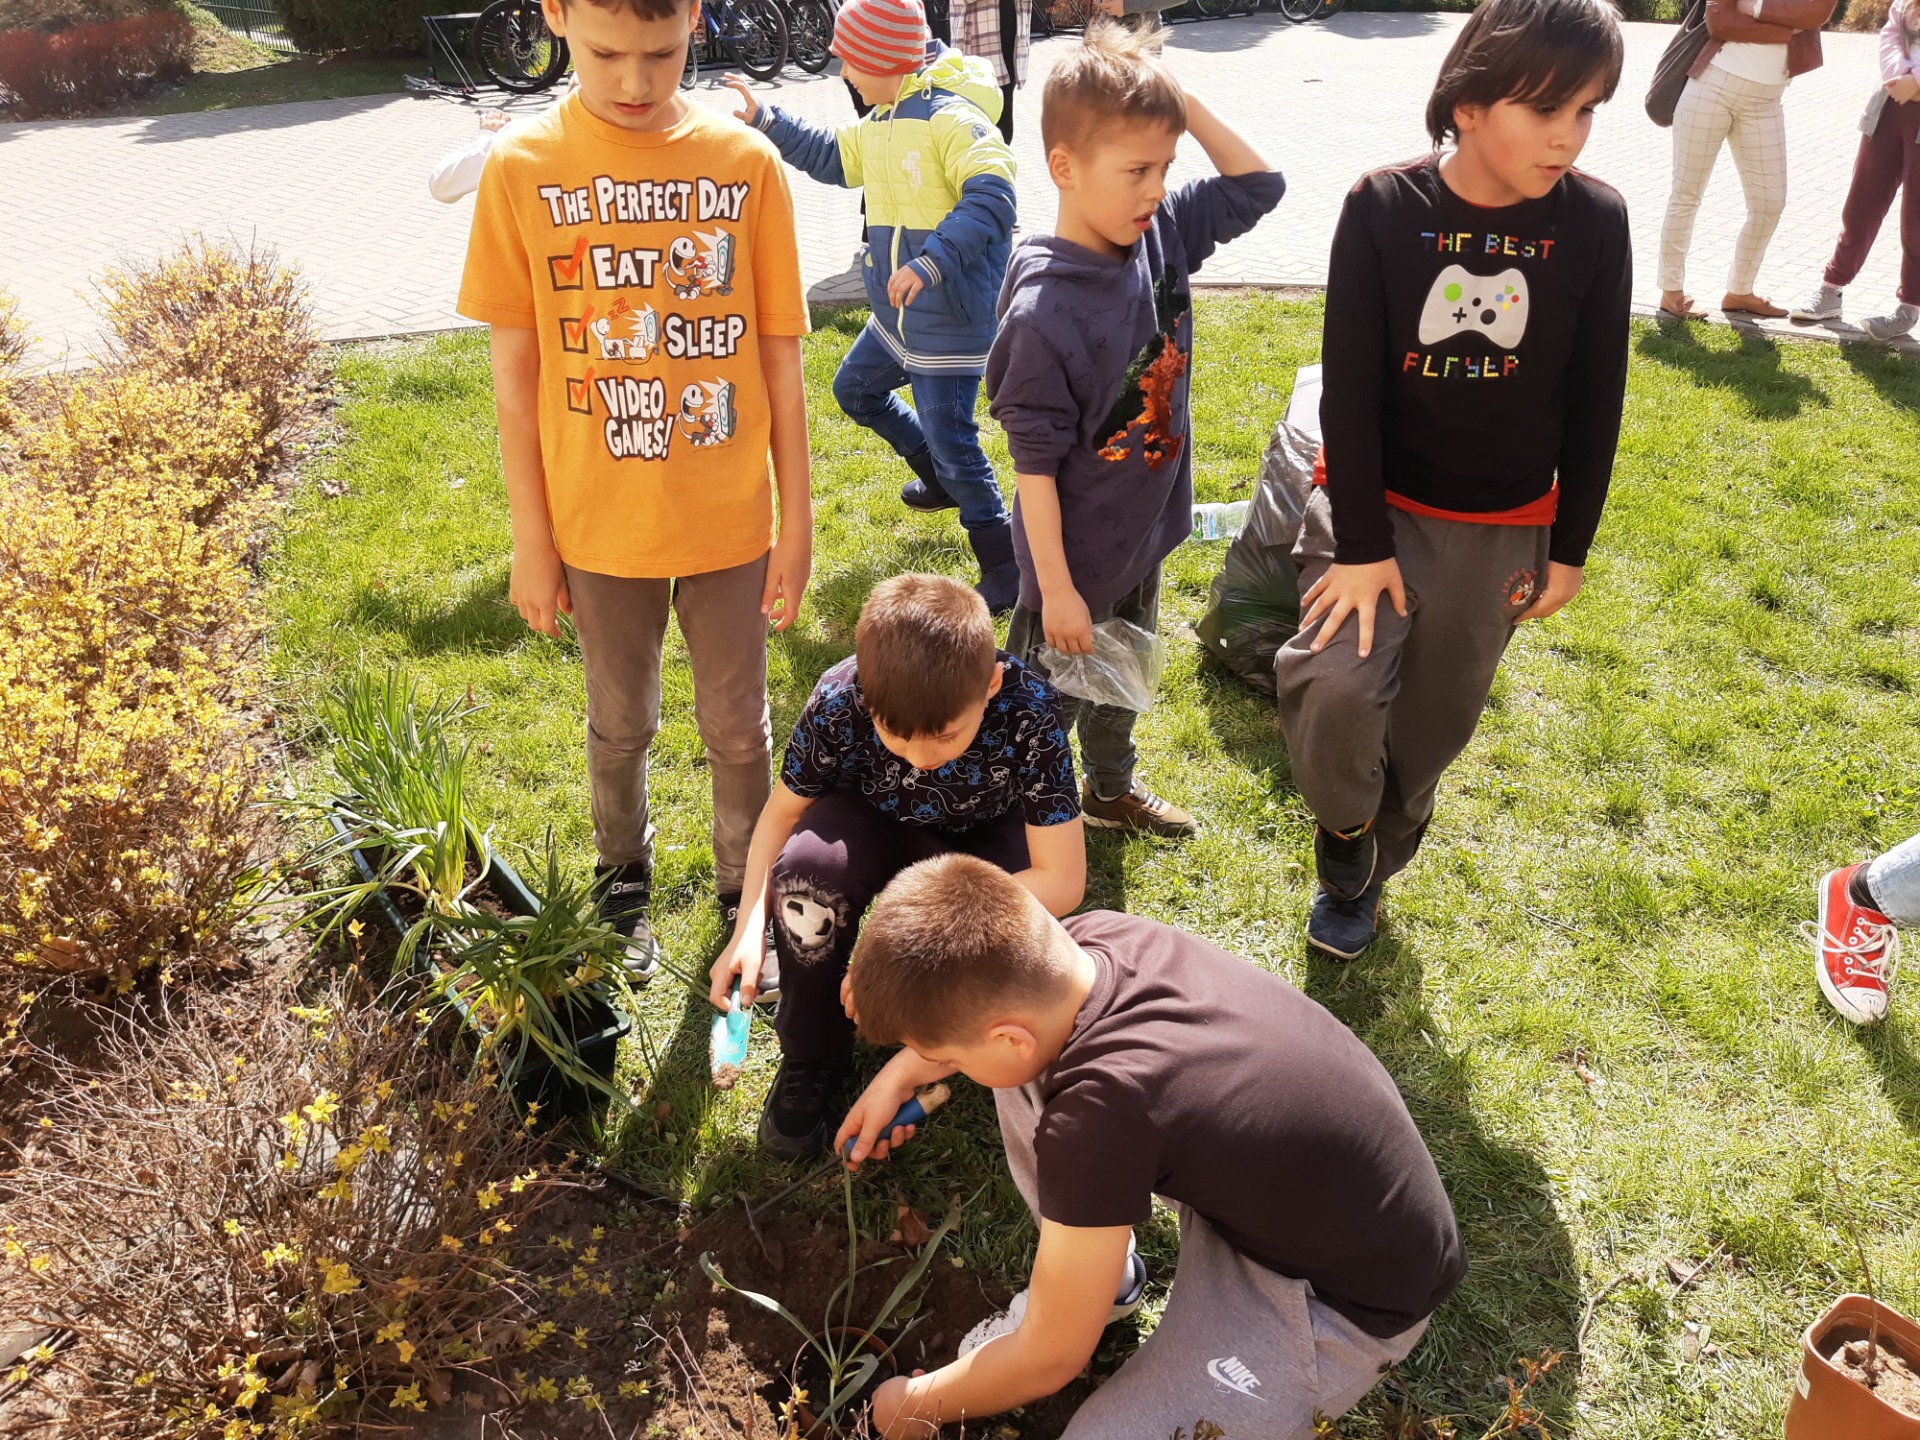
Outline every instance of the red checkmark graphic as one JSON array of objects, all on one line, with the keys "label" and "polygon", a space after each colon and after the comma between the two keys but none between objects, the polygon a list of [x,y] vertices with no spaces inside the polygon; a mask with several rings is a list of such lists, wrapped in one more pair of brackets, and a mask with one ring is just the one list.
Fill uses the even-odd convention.
[{"label": "red checkmark graphic", "polygon": [[549,257],[555,288],[582,288],[582,266],[588,247],[586,235],[580,235],[570,257]]},{"label": "red checkmark graphic", "polygon": [[583,377],[579,379],[567,378],[566,383],[568,409],[590,415],[592,411],[592,386],[595,374],[594,367],[589,367]]},{"label": "red checkmark graphic", "polygon": [[586,348],[585,337],[586,327],[595,315],[595,307],[589,304],[578,318],[561,317],[562,339],[563,349],[583,352]]}]

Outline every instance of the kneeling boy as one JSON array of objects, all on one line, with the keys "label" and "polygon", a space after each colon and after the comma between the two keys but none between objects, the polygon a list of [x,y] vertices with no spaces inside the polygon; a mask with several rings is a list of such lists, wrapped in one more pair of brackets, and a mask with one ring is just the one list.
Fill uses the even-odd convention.
[{"label": "kneeling boy", "polygon": [[1184,1433],[1242,1439],[1310,1436],[1316,1413],[1338,1417],[1374,1386],[1383,1368],[1408,1354],[1465,1270],[1455,1219],[1434,1164],[1389,1074],[1353,1033],[1288,983],[1185,933],[1141,917],[1095,911],[1058,922],[997,870],[954,854],[919,863],[899,875],[877,899],[850,962],[852,1002],[867,1038],[903,1044],[840,1125],[836,1146],[857,1135],[855,1163],[910,1138],[911,1128],[879,1133],[913,1089],[957,1072],[993,1088],[1011,1173],[1041,1228],[1030,1284],[1007,1313],[968,1336],[954,1364],[882,1386],[874,1401],[874,1429],[888,1437],[929,1435],[936,1425],[1000,1412],[1055,1392],[1082,1372],[1108,1323],[1138,1288],[1129,1240],[1158,1194],[1175,1205],[1181,1225],[1180,1263],[1164,1315],[1148,1343],[1081,1407],[1065,1434],[1073,1440],[1138,1440]]},{"label": "kneeling boy", "polygon": [[784,1056],[759,1126],[762,1145],[789,1159],[823,1150],[835,1093],[850,1068],[854,1027],[843,991],[848,957],[869,902],[901,868],[954,850],[982,858],[1053,915],[1069,913],[1085,893],[1085,851],[1070,748],[1052,688],[1037,674],[998,649],[986,602],[957,579],[908,573],[877,585],[860,612],[855,654],[825,672],[792,731],[778,781],[752,835],[743,899],[732,940],[711,969],[711,1001],[724,1010],[735,976],[747,1005],[760,989],[768,918],[772,913],[781,992],[776,1024]]}]

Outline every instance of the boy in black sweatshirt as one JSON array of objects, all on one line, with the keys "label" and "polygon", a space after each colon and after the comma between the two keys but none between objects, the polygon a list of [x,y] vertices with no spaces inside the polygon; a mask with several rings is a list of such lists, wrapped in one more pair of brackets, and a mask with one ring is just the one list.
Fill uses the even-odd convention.
[{"label": "boy in black sweatshirt", "polygon": [[1352,959],[1374,938],[1382,882],[1411,862],[1431,817],[1440,775],[1471,739],[1515,623],[1552,615],[1576,595],[1609,484],[1626,384],[1631,253],[1625,204],[1615,190],[1571,168],[1586,140],[1595,106],[1612,93],[1621,71],[1621,36],[1606,0],[1484,0],[1451,51],[1427,110],[1435,147],[1454,137],[1453,151],[1364,176],[1347,198],[1333,243],[1325,315],[1321,474],[1296,548],[1305,608],[1299,632],[1276,659],[1278,699],[1295,781],[1315,815],[1319,886],[1306,934],[1316,948]]}]

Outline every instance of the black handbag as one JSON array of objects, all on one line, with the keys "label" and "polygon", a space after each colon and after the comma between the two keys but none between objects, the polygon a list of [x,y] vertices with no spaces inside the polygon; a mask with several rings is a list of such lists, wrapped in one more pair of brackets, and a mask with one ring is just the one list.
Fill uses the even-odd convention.
[{"label": "black handbag", "polygon": [[1706,0],[1694,0],[1658,62],[1645,102],[1645,109],[1652,122],[1665,129],[1672,126],[1677,105],[1689,77],[1689,72],[1709,38],[1706,22]]}]

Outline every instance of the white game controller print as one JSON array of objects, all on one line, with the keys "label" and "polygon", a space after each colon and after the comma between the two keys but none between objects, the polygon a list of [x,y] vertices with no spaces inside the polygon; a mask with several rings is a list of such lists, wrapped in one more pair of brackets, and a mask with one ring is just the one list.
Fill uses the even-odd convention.
[{"label": "white game controller print", "polygon": [[1496,345],[1509,349],[1518,344],[1526,332],[1528,293],[1525,276],[1517,269],[1508,269],[1492,277],[1478,276],[1457,265],[1450,265],[1440,273],[1431,287],[1420,318],[1418,342],[1427,346],[1466,329],[1480,332]]}]

